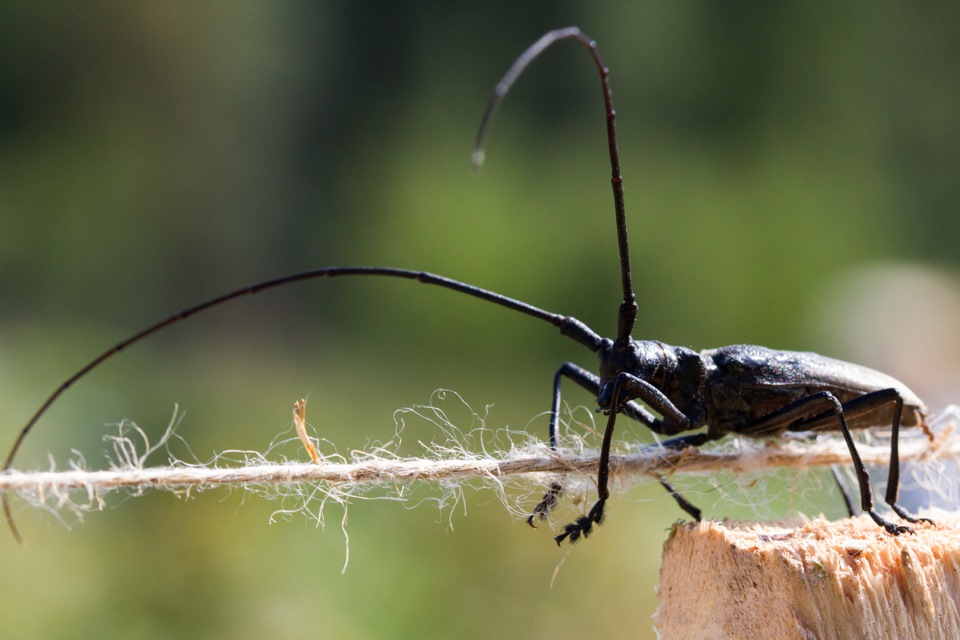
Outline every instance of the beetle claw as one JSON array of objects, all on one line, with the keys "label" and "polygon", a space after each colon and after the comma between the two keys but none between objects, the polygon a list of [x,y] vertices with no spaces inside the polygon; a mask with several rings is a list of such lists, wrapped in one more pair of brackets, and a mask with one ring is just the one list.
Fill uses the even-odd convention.
[{"label": "beetle claw", "polygon": [[592,532],[594,524],[598,525],[602,524],[604,516],[604,509],[605,499],[600,499],[595,504],[587,515],[579,518],[576,522],[566,525],[563,532],[554,538],[559,547],[567,538],[572,545],[582,537],[586,539]]},{"label": "beetle claw", "polygon": [[877,512],[871,509],[868,512],[872,519],[879,525],[892,535],[897,536],[906,533],[916,533],[911,527],[903,525],[898,525],[888,521],[881,517]]},{"label": "beetle claw", "polygon": [[911,523],[925,523],[935,527],[936,523],[931,519],[915,516],[906,511],[904,508],[896,504],[890,504],[891,508],[903,519]]},{"label": "beetle claw", "polygon": [[537,504],[532,513],[526,520],[527,524],[536,529],[535,520],[545,520],[558,503],[563,489],[562,485],[557,482],[552,482],[548,490],[544,495],[540,503]]}]

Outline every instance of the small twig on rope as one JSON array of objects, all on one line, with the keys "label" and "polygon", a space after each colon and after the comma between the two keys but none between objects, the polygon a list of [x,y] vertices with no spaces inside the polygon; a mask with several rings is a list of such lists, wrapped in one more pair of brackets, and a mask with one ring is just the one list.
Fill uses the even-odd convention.
[{"label": "small twig on rope", "polygon": [[311,458],[312,462],[318,464],[320,463],[319,455],[309,438],[306,427],[306,399],[302,399],[294,403],[293,416],[294,423],[297,434]]}]

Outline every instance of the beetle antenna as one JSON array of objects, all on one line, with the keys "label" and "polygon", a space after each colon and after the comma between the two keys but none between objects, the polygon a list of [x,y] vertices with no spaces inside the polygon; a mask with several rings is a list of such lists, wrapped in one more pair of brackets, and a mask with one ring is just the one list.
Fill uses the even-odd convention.
[{"label": "beetle antenna", "polygon": [[580,31],[579,27],[568,27],[551,31],[544,35],[519,56],[497,85],[494,93],[488,103],[479,127],[472,157],[474,171],[479,170],[485,158],[484,147],[488,127],[500,104],[512,86],[529,64],[555,43],[563,40],[574,39],[587,48],[599,72],[605,103],[608,144],[612,175],[611,179],[614,196],[623,298],[619,311],[617,341],[621,343],[629,342],[637,313],[637,306],[633,289],[620,162],[616,139],[615,116],[609,79],[609,71],[599,54],[596,42]]},{"label": "beetle antenna", "polygon": [[[462,282],[429,273],[395,268],[358,266],[354,267],[327,267],[284,276],[244,287],[190,307],[159,321],[125,339],[96,357],[63,382],[44,402],[21,430],[9,452],[2,470],[9,471],[23,442],[35,425],[57,399],[77,381],[108,359],[134,344],[170,325],[232,300],[296,282],[324,277],[355,276],[376,276],[402,278],[437,286],[469,295],[551,323],[564,334],[595,352],[599,349],[602,338],[585,324],[574,318],[549,312],[524,302]],[[13,520],[8,493],[3,493],[1,498],[4,512],[12,532],[18,543],[22,540]]]}]

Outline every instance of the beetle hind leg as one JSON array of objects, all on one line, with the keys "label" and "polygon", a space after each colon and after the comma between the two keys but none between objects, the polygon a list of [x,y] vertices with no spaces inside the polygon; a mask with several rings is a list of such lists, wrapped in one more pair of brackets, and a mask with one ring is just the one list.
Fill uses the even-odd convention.
[{"label": "beetle hind leg", "polygon": [[869,411],[888,400],[888,392],[892,392],[897,401],[893,422],[891,453],[891,468],[898,471],[889,477],[887,496],[887,502],[892,505],[895,501],[899,480],[899,462],[897,450],[898,435],[902,400],[894,388],[867,394],[844,405],[830,392],[822,392],[807,397],[813,402],[833,405],[833,411],[841,427],[841,431],[850,453],[858,481],[861,495],[861,508],[879,525],[892,535],[899,535],[905,533],[915,533],[909,526],[895,524],[883,518],[874,508],[868,473],[857,450],[844,411],[857,412],[860,408],[859,404],[864,406],[864,411]]},{"label": "beetle hind leg", "polygon": [[925,523],[936,526],[933,520],[912,515],[897,503],[899,488],[899,431],[903,405],[903,399],[895,389],[890,389],[874,392],[882,395],[877,401],[882,402],[890,395],[896,403],[892,424],[891,437],[890,465],[889,467],[887,488],[884,501],[903,519],[912,523]]},{"label": "beetle hind leg", "polygon": [[848,414],[851,418],[869,413],[890,402],[895,402],[891,436],[890,468],[885,502],[900,516],[911,523],[919,521],[896,504],[899,485],[899,460],[898,447],[900,420],[903,406],[903,399],[895,388],[872,391],[842,404],[830,391],[823,391],[803,397],[769,414],[751,426],[750,432],[758,434],[778,429],[801,430],[818,427],[822,428],[836,418],[850,454],[859,487],[862,510],[870,515],[873,520],[891,534],[913,533],[913,529],[907,526],[894,524],[883,518],[874,508],[869,475],[856,448],[847,420]]},{"label": "beetle hind leg", "polygon": [[891,426],[889,466],[887,486],[884,501],[899,517],[911,523],[924,523],[935,525],[932,520],[913,515],[897,503],[900,483],[899,442],[899,433],[903,408],[903,398],[895,388],[889,388],[875,391],[850,401],[842,406],[847,415],[857,415],[867,413],[889,403],[894,403],[894,409]]},{"label": "beetle hind leg", "polygon": [[[854,500],[837,466],[831,466],[833,477],[838,487],[845,504],[848,513],[851,518],[855,516],[856,512]],[[895,525],[884,519],[877,514],[872,507],[864,510],[878,524],[890,533],[894,535],[898,535],[902,533],[914,533],[910,527],[899,525]],[[910,522],[917,522],[919,519],[913,517],[898,505],[888,502],[892,509],[902,518]]]}]

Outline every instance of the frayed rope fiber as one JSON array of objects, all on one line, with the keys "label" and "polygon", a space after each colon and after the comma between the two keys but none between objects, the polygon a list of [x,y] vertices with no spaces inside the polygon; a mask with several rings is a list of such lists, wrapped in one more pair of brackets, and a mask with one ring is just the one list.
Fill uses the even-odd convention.
[{"label": "frayed rope fiber", "polygon": [[[184,462],[169,452],[171,439],[182,439],[176,433],[177,413],[160,441],[151,445],[144,431],[131,423],[120,424],[120,434],[106,437],[113,449],[109,469],[89,470],[83,458],[70,462],[70,469],[38,471],[11,470],[0,474],[0,492],[21,497],[31,505],[55,509],[65,507],[78,511],[103,508],[103,495],[119,489],[136,494],[148,489],[188,493],[219,487],[249,488],[268,497],[301,496],[305,502],[318,495],[341,502],[377,487],[395,487],[399,494],[404,486],[418,482],[449,487],[474,479],[500,486],[510,479],[526,483],[528,491],[535,486],[548,486],[559,476],[588,479],[597,472],[599,457],[569,425],[562,435],[559,453],[525,432],[487,429],[482,416],[472,414],[479,427],[463,432],[448,419],[441,403],[449,396],[466,405],[454,392],[437,391],[430,403],[397,412],[398,433],[392,442],[351,453],[348,458],[338,454],[323,456],[313,445],[323,442],[307,438],[303,404],[295,405],[294,420],[298,436],[313,462],[276,461],[276,447],[297,445],[297,437],[273,444],[266,453],[228,450],[205,462]],[[777,468],[799,469],[851,463],[845,442],[838,436],[812,439],[771,439],[763,441],[731,437],[704,447],[673,450],[654,444],[617,443],[618,452],[610,456],[611,472],[621,485],[675,474],[748,473]],[[936,436],[933,442],[917,432],[900,439],[900,462],[937,462],[960,458],[960,439],[955,428],[960,410],[951,406],[932,424]],[[444,443],[421,444],[422,454],[411,458],[397,453],[405,417],[412,415],[435,424]],[[883,465],[889,462],[890,446],[884,439],[869,437],[857,446],[864,463]],[[168,452],[167,466],[148,466],[147,461],[161,450]],[[81,505],[77,494],[87,496]]]},{"label": "frayed rope fiber", "polygon": [[[12,470],[0,475],[0,492],[39,492],[53,488],[72,489],[93,489],[238,485],[250,483],[290,483],[323,482],[332,484],[403,483],[416,481],[459,480],[533,474],[589,474],[597,472],[599,454],[570,455],[552,452],[544,446],[536,453],[515,453],[503,458],[485,457],[446,460],[427,458],[378,458],[376,453],[364,454],[364,459],[347,463],[330,463],[321,458],[318,462],[255,463],[238,466],[202,466],[176,463],[168,467],[142,467],[130,465],[108,470],[78,469],[24,472]],[[743,438],[735,449],[709,450],[694,448],[676,451],[649,444],[636,453],[610,456],[612,474],[656,477],[675,472],[706,473],[720,470],[737,473],[777,467],[795,468],[849,464],[849,452],[842,440],[834,439],[805,443],[768,441],[757,444]],[[960,458],[960,440],[951,433],[943,433],[934,442],[918,439],[901,442],[900,462]],[[865,464],[885,464],[889,458],[889,445],[861,445],[857,447]]]}]

